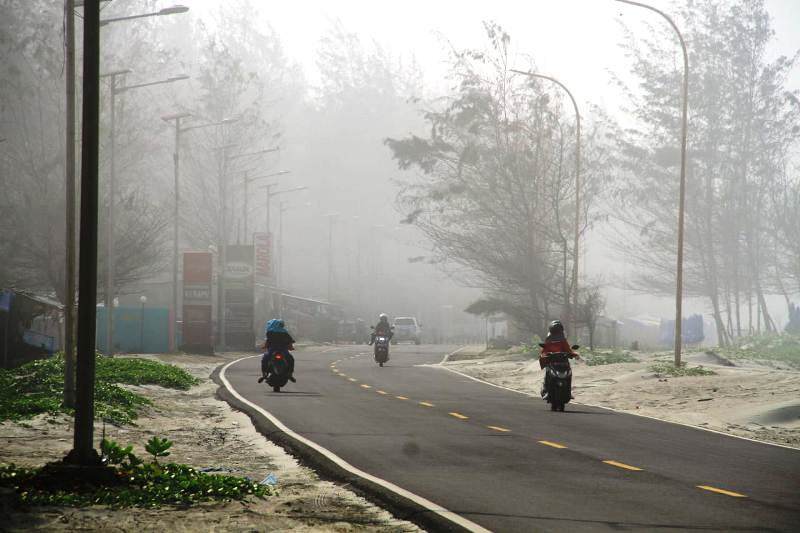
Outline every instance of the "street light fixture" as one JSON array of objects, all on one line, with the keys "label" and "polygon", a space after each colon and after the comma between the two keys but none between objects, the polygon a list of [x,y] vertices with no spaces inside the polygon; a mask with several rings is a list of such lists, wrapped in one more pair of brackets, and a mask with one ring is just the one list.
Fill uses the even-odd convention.
[{"label": "street light fixture", "polygon": [[157,16],[161,16],[184,13],[189,11],[188,7],[180,5],[177,5],[165,8],[155,12],[143,14],[104,19],[99,22],[101,27],[113,22],[124,21]]},{"label": "street light fixture", "polygon": [[[254,181],[288,174],[292,172],[288,170],[282,170],[280,171],[258,176],[248,177],[248,171],[245,171],[243,180],[244,184],[244,231],[245,239],[247,239],[248,233],[249,203],[249,184]],[[267,221],[267,233],[269,233],[269,205],[267,205],[267,211],[266,215]],[[268,193],[268,199],[269,197],[269,191]]]},{"label": "street light fixture", "polygon": [[677,368],[681,365],[682,332],[683,264],[686,175],[687,118],[688,112],[688,84],[689,70],[688,53],[684,39],[676,24],[667,14],[647,4],[629,0],[616,0],[616,1],[648,9],[657,13],[666,19],[677,35],[682,50],[684,71],[683,75],[682,92],[681,145],[681,160],[679,196],[678,233],[676,269],[676,302],[674,348],[674,363]]},{"label": "street light fixture", "polygon": [[576,150],[575,173],[575,187],[576,193],[574,246],[573,279],[573,292],[572,296],[573,302],[569,313],[574,329],[577,322],[578,310],[578,281],[580,248],[579,250],[580,228],[580,200],[581,184],[580,180],[581,168],[581,126],[579,110],[575,99],[567,87],[560,81],[552,77],[536,73],[511,69],[510,71],[530,77],[545,79],[554,82],[566,92],[572,102],[576,118]]}]

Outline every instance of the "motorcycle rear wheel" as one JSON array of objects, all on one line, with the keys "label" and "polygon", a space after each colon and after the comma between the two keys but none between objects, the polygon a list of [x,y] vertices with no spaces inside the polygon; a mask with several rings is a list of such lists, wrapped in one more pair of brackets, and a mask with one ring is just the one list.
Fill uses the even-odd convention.
[{"label": "motorcycle rear wheel", "polygon": [[281,388],[280,386],[273,386],[273,392],[280,392]]}]

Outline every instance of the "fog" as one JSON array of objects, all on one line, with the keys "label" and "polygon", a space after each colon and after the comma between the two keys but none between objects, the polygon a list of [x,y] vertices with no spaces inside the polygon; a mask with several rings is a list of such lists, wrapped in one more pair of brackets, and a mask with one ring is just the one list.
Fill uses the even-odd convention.
[{"label": "fog", "polygon": [[[218,2],[186,1],[189,12],[112,22],[103,27],[101,74],[130,68],[130,72],[101,80],[100,213],[100,272],[106,269],[104,231],[112,162],[111,83],[117,83],[113,155],[115,176],[114,295],[121,306],[171,307],[175,141],[176,113],[192,114],[181,118],[179,251],[213,251],[217,276],[221,246],[253,243],[253,233],[271,232],[270,274],[256,283],[254,330],[286,308],[275,293],[336,305],[336,320],[374,322],[378,313],[417,317],[433,340],[442,340],[446,321],[453,339],[484,339],[487,315],[512,326],[502,333],[520,340],[539,334],[551,318],[571,318],[584,338],[597,320],[674,319],[681,61],[680,47],[667,23],[653,12],[613,2],[410,2],[388,5],[376,2]],[[685,34],[690,55],[687,231],[684,317],[702,313],[710,329],[726,328],[725,338],[707,334],[714,342],[763,331],[782,331],[789,321],[788,306],[800,293],[799,197],[800,73],[794,61],[800,46],[800,5],[790,0],[712,2],[716,7],[653,0],[652,4],[673,15]],[[0,180],[3,186],[0,285],[64,300],[64,56],[60,2],[4,0],[0,9],[3,67],[0,95]],[[555,84],[511,73],[511,68],[554,77],[573,92],[583,120],[578,307],[570,308],[573,285],[575,118],[569,98]],[[105,1],[103,20],[156,12],[173,4],[152,0]],[[751,47],[725,50],[746,37]],[[150,85],[182,74],[190,78]],[[79,75],[81,28],[77,22]]]}]

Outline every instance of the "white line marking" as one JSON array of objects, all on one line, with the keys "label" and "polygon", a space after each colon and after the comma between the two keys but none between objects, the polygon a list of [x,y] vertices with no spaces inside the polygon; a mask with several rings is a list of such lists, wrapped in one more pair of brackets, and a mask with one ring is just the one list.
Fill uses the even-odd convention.
[{"label": "white line marking", "polygon": [[306,445],[320,453],[341,468],[353,474],[363,478],[412,501],[418,505],[472,532],[489,533],[489,531],[475,523],[422,497],[379,477],[374,476],[355,467],[324,447],[294,432],[285,425],[276,417],[264,409],[246,399],[236,391],[227,379],[226,374],[227,369],[234,364],[246,359],[260,356],[246,356],[229,363],[220,370],[220,379],[232,395],[239,400],[264,416],[274,425],[292,438]]}]

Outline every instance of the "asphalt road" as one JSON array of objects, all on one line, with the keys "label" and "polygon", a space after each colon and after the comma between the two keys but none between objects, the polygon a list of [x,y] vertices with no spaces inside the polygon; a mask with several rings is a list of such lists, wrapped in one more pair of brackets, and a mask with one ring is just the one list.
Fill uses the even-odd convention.
[{"label": "asphalt road", "polygon": [[[272,414],[293,431],[327,449],[362,470],[430,500],[490,530],[501,532],[564,531],[800,531],[800,451],[753,442],[679,425],[570,403],[564,413],[551,412],[542,400],[485,384],[431,365],[441,362],[449,347],[392,345],[391,361],[379,369],[365,347],[349,346],[296,354],[298,383],[277,394],[257,383],[259,358],[242,359],[225,370],[227,379],[239,394]],[[574,379],[581,380],[578,366]]]}]

